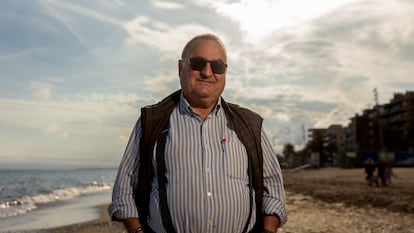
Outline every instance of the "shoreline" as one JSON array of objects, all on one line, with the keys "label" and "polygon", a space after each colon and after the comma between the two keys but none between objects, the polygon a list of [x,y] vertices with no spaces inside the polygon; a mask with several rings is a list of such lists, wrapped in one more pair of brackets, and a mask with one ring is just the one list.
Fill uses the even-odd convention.
[{"label": "shoreline", "polygon": [[[109,216],[106,212],[106,208],[110,202],[111,189],[81,196],[71,199],[50,203],[43,205],[39,205],[37,209],[21,215],[4,219],[0,219],[0,233],[33,232],[54,232],[50,230],[83,224],[94,224],[106,222],[110,222]],[[61,233],[66,231],[57,231]]]},{"label": "shoreline", "polygon": [[[100,213],[100,217],[96,219],[85,222],[79,223],[63,226],[35,231],[37,233],[64,233],[68,232],[85,233],[127,233],[124,229],[123,224],[119,222],[115,222],[111,220],[107,212],[107,208],[109,204],[103,204],[105,205],[96,206],[95,208],[99,209]],[[20,233],[28,233],[33,231],[26,231]]]},{"label": "shoreline", "polygon": [[[305,170],[297,172],[284,171],[288,220],[287,224],[278,229],[278,233],[299,232],[328,232],[337,233],[360,232],[407,233],[414,232],[414,213],[410,211],[414,200],[414,181],[410,179],[414,173],[414,168],[394,169],[399,176],[391,186],[382,188],[368,187],[364,179],[363,169],[352,169],[328,168],[315,170]],[[107,211],[109,200],[93,207],[98,214],[95,219],[78,223],[37,230],[9,231],[7,233],[82,233],[127,233],[122,223],[111,221]],[[369,202],[381,200],[382,206],[375,205]],[[404,203],[405,209],[396,208]],[[399,205],[393,202],[398,201]],[[384,199],[389,201],[384,203]],[[77,211],[81,213],[82,209]]]},{"label": "shoreline", "polygon": [[12,231],[6,231],[2,233],[70,233],[74,232],[79,233],[128,233],[124,229],[123,224],[119,222],[115,222],[111,220],[107,212],[107,208],[109,204],[104,204],[93,207],[100,212],[99,217],[95,218],[95,219],[83,222],[49,228],[37,229],[32,229]]}]

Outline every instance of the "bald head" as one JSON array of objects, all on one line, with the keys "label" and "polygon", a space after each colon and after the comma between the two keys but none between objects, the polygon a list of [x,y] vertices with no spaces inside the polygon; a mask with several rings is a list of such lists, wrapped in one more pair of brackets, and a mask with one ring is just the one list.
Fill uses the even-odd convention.
[{"label": "bald head", "polygon": [[227,55],[225,47],[223,43],[220,39],[220,38],[213,34],[202,34],[194,37],[189,41],[187,43],[184,48],[182,52],[181,58],[187,58],[192,51],[194,46],[198,41],[203,40],[207,40],[216,41],[222,48],[224,52],[225,58],[225,63],[227,60]]}]

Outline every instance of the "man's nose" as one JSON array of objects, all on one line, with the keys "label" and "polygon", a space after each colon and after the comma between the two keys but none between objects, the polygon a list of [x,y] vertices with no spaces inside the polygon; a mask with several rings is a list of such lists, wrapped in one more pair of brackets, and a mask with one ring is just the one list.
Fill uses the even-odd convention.
[{"label": "man's nose", "polygon": [[206,78],[207,78],[213,75],[213,73],[211,67],[210,62],[207,62],[205,66],[201,72],[201,77]]}]

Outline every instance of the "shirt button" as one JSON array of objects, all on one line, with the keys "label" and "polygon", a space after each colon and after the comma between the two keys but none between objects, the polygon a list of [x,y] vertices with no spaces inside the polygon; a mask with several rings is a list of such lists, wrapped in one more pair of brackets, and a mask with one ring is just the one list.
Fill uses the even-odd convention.
[{"label": "shirt button", "polygon": [[209,225],[213,225],[213,221],[210,219],[208,219],[208,223]]},{"label": "shirt button", "polygon": [[212,195],[212,193],[211,192],[207,192],[207,196],[211,197]]}]

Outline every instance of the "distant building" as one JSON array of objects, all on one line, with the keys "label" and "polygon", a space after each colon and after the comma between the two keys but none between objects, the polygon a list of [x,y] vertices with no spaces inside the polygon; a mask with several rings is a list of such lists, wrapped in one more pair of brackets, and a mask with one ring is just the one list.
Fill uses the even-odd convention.
[{"label": "distant building", "polygon": [[343,126],[338,124],[334,124],[336,125],[330,125],[326,130],[324,137],[324,141],[323,148],[326,154],[329,164],[335,166],[339,166],[342,162],[345,151],[344,149],[345,135]]},{"label": "distant building", "polygon": [[401,151],[414,152],[414,91],[409,91],[404,94],[400,93],[396,93],[391,101],[383,106],[382,110],[380,114],[382,131],[384,136],[383,141],[384,139],[383,145],[386,150],[391,151]]},{"label": "distant building", "polygon": [[314,128],[312,129],[308,129],[309,134],[308,135],[309,141],[308,145],[310,152],[310,163],[313,167],[317,167],[324,166],[326,162],[326,160],[323,151],[324,136],[325,136],[326,129],[320,128]]},{"label": "distant building", "polygon": [[408,91],[405,93],[396,93],[389,103],[381,105],[377,105],[371,109],[367,109],[363,110],[362,114],[357,114],[350,118],[349,124],[345,127],[336,124],[331,125],[327,128],[320,128],[308,129],[309,135],[309,140],[307,144],[308,155],[311,164],[319,166],[343,166],[348,167],[361,165],[366,157],[374,157],[378,158],[385,155],[389,156],[391,153],[395,161],[400,160],[409,166],[414,166],[414,147],[414,91]]}]

